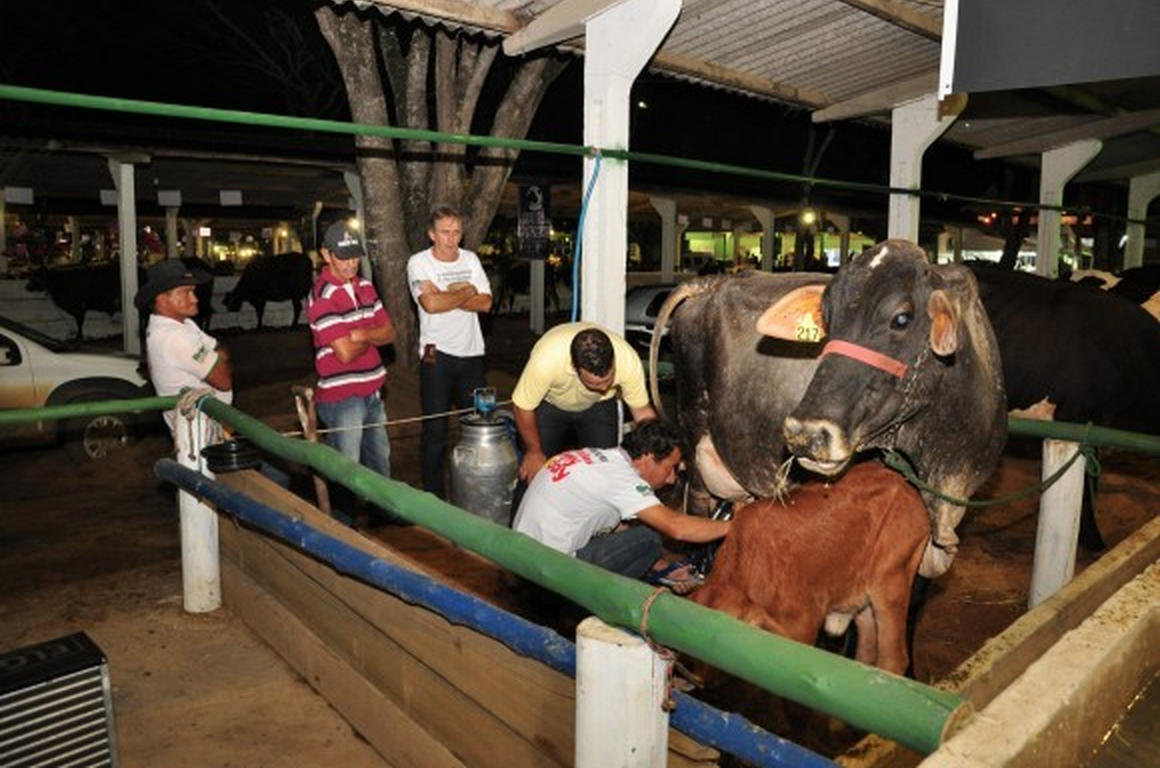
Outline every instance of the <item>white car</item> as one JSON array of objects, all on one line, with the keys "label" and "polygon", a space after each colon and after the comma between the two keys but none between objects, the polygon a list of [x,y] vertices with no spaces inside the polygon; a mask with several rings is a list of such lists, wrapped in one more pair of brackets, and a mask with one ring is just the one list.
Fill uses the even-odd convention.
[{"label": "white car", "polygon": [[[84,351],[0,316],[0,409],[21,409],[142,397],[152,395],[152,389],[142,374],[140,362],[136,357],[121,353]],[[0,425],[0,441],[5,444],[45,438],[62,440],[76,456],[98,459],[125,445],[132,439],[135,428],[144,424],[149,415],[115,414],[82,416],[65,420],[46,420]]]},{"label": "white car", "polygon": [[[658,284],[634,286],[627,291],[625,307],[624,336],[643,357],[647,357],[652,338],[658,311],[677,284],[668,282]],[[667,326],[662,332],[662,352],[668,353],[667,334]]]}]

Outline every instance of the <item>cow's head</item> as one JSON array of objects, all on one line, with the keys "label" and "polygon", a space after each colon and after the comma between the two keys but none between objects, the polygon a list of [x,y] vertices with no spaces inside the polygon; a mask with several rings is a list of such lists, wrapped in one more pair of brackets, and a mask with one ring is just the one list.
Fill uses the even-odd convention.
[{"label": "cow's head", "polygon": [[853,258],[827,287],[805,286],[786,295],[761,316],[756,328],[765,335],[805,341],[827,340],[817,371],[799,406],[784,421],[786,444],[807,468],[828,475],[840,472],[858,450],[892,446],[896,430],[931,403],[928,395],[941,369],[958,349],[963,302],[971,287],[963,269],[945,273],[929,265],[922,250],[910,242],[890,239]]}]

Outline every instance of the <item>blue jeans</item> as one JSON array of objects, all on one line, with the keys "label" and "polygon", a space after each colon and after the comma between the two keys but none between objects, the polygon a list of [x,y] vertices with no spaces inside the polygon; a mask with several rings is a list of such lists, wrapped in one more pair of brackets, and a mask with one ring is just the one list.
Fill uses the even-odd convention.
[{"label": "blue jeans", "polygon": [[[472,407],[474,389],[486,387],[486,366],[484,356],[458,357],[437,351],[434,364],[424,362],[420,366],[420,389],[422,412],[424,416],[450,411],[454,403],[459,408]],[[446,459],[449,427],[447,417],[425,419],[422,424],[421,445],[421,464],[423,489],[446,500],[445,485]]]},{"label": "blue jeans", "polygon": [[[385,426],[386,416],[381,396],[378,392],[365,397],[351,397],[335,402],[318,402],[315,407],[319,418],[328,430],[325,435],[326,443],[348,458],[386,477],[390,477],[390,446]],[[331,499],[333,509],[353,519],[355,502],[354,494],[340,484],[331,483]]]},{"label": "blue jeans", "polygon": [[576,552],[577,558],[598,566],[615,573],[635,579],[640,579],[647,575],[652,566],[661,556],[663,552],[661,536],[657,531],[643,524],[636,524],[618,532],[592,538],[587,544]]}]

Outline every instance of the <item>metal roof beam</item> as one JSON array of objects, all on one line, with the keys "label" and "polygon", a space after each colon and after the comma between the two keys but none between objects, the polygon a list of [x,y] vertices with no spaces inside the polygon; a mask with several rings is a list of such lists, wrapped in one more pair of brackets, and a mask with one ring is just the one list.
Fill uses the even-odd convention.
[{"label": "metal roof beam", "polygon": [[833,104],[812,114],[812,121],[817,124],[838,120],[849,119],[889,112],[899,105],[935,92],[938,80],[938,70],[931,70],[915,77],[895,83],[885,87],[866,92],[852,99]]},{"label": "metal roof beam", "polygon": [[548,8],[524,27],[516,31],[503,41],[503,50],[506,55],[515,56],[555,44],[581,37],[585,34],[586,23],[606,11],[619,5],[624,0],[564,0]]},{"label": "metal roof beam", "polygon": [[918,12],[907,6],[888,0],[841,0],[847,4],[896,26],[936,42],[941,41],[942,29],[941,19]]},{"label": "metal roof beam", "polygon": [[1096,139],[1103,140],[1130,133],[1149,130],[1160,124],[1160,109],[1123,114],[1116,117],[1095,120],[1091,122],[1048,133],[1016,140],[976,151],[974,157],[981,160],[1040,153],[1086,139]]}]

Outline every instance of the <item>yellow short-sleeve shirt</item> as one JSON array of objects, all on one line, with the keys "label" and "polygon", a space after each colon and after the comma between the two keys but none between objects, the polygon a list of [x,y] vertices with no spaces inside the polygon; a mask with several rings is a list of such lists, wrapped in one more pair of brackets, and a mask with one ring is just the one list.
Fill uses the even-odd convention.
[{"label": "yellow short-sleeve shirt", "polygon": [[[560,409],[573,412],[582,411],[603,400],[619,397],[631,408],[643,408],[650,404],[645,382],[643,365],[637,352],[620,336],[590,321],[555,325],[535,344],[512,395],[513,404],[524,410],[533,410],[545,400]],[[582,384],[570,358],[570,347],[572,340],[579,332],[589,328],[599,328],[607,334],[613,345],[615,376],[612,387],[605,393],[592,392]]]}]

